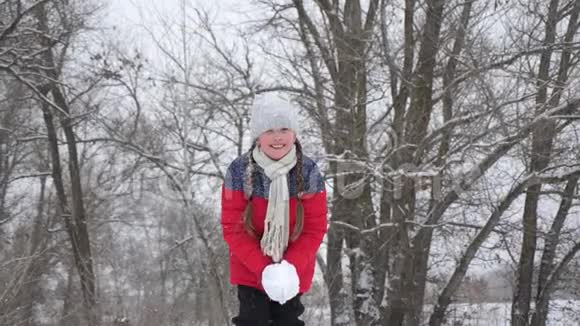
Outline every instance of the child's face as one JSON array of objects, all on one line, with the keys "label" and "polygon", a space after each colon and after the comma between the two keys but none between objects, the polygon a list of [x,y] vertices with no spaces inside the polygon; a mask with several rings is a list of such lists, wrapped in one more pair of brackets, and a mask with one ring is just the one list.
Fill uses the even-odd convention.
[{"label": "child's face", "polygon": [[280,129],[271,129],[264,132],[258,137],[257,141],[257,145],[261,150],[264,153],[272,160],[278,160],[285,156],[291,149],[295,141],[295,133],[291,129],[285,128]]}]

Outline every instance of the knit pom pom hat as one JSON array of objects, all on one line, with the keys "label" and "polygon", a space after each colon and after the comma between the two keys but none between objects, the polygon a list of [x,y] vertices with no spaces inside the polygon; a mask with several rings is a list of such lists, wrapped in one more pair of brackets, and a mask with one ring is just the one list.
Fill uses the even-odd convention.
[{"label": "knit pom pom hat", "polygon": [[291,102],[277,93],[264,93],[255,97],[251,112],[250,126],[252,139],[256,139],[264,132],[270,129],[276,129],[287,128],[292,129],[297,136],[299,132],[298,110]]}]

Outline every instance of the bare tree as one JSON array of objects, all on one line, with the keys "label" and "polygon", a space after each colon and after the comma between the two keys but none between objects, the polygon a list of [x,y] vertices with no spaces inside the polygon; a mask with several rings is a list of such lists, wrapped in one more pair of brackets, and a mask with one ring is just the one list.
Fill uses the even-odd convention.
[{"label": "bare tree", "polygon": [[[27,87],[38,97],[46,126],[52,162],[52,178],[57,191],[60,204],[60,214],[65,221],[82,289],[85,314],[89,325],[98,324],[96,313],[96,294],[95,281],[87,222],[84,208],[78,155],[71,109],[62,86],[57,81],[62,77],[62,63],[72,36],[78,29],[80,16],[74,16],[73,6],[60,1],[38,1],[31,4],[19,1],[7,1],[3,4],[11,14],[10,21],[3,30],[0,40],[6,50],[2,55],[0,68]],[[56,129],[53,116],[55,111],[58,116],[65,136],[67,147],[70,190],[66,185],[63,176]],[[58,25],[53,25],[49,17],[57,17]],[[34,31],[28,35],[23,34],[27,29]],[[71,197],[70,203],[67,197],[67,191]],[[65,46],[57,47],[58,42]]]},{"label": "bare tree", "polygon": [[[33,325],[37,315],[33,309],[35,304],[41,304],[44,300],[40,279],[46,272],[50,265],[49,253],[51,248],[50,241],[51,236],[43,229],[47,221],[46,180],[49,175],[46,159],[42,153],[44,145],[38,145],[37,136],[32,130],[40,124],[33,118],[35,110],[25,86],[6,76],[3,84],[5,91],[0,111],[2,130],[0,150],[1,161],[0,165],[1,203],[3,215],[1,226],[6,228],[2,235],[2,250],[5,254],[2,260],[7,263],[2,265],[3,284],[11,284],[2,289],[4,301],[1,314],[3,324],[19,323],[25,325]],[[38,193],[38,197],[14,194],[14,189],[18,189],[29,182],[31,189],[37,190],[35,180],[39,181],[38,191],[31,191],[30,195]],[[21,209],[21,201],[29,200],[34,208],[29,211]],[[28,219],[31,223],[24,223]]]},{"label": "bare tree", "polygon": [[[518,13],[519,7],[473,1],[461,2],[427,1],[423,4],[415,1],[377,3],[382,23],[373,25],[372,30],[379,29],[378,37],[348,34],[349,19],[359,5],[352,2],[315,2],[322,14],[318,15],[299,1],[293,2],[299,20],[287,14],[288,7],[272,1],[261,1],[271,8],[274,14],[267,24],[276,34],[282,23],[299,36],[303,52],[284,53],[288,66],[282,71],[290,76],[286,90],[297,95],[319,127],[321,139],[331,163],[328,170],[334,194],[325,280],[329,289],[333,325],[352,322],[348,316],[340,315],[352,304],[357,324],[419,325],[433,248],[441,240],[437,236],[449,228],[470,230],[474,225],[459,221],[456,207],[468,207],[482,201],[489,202],[491,215],[478,217],[481,224],[474,227],[479,233],[469,238],[461,255],[451,262],[456,266],[442,292],[431,319],[431,325],[440,325],[469,267],[511,206],[521,194],[544,183],[559,184],[578,172],[573,169],[556,178],[544,177],[537,179],[535,174],[557,169],[557,165],[536,170],[526,177],[516,179],[497,204],[483,192],[484,187],[494,187],[485,180],[496,171],[498,163],[527,142],[535,130],[544,130],[544,119],[552,124],[557,135],[571,127],[571,121],[556,123],[560,118],[574,115],[578,108],[578,99],[573,96],[565,103],[555,102],[532,111],[521,111],[526,120],[518,119],[507,110],[530,106],[530,96],[540,96],[540,92],[526,94],[529,84],[519,80],[510,72],[542,55],[548,48],[542,44],[519,44],[518,35],[510,35],[519,47],[510,53],[504,53],[500,45],[487,42],[482,31],[488,23],[486,15],[503,17]],[[353,100],[342,110],[336,99],[352,94],[341,87],[346,84],[335,79],[341,67],[349,67],[348,63],[340,64],[344,58],[358,58],[367,66],[384,67],[388,72],[388,84],[380,89],[365,69],[345,78],[359,86],[360,98]],[[345,206],[352,198],[345,198],[344,185],[360,179],[361,166],[372,186],[371,175],[382,183],[374,189],[381,191],[380,211],[364,210],[371,202],[372,192],[361,191],[352,200],[354,207]],[[383,99],[389,103],[377,120],[355,131],[357,116],[348,116],[345,112],[363,112],[359,103],[374,107],[371,103]],[[493,83],[495,71],[503,71],[518,90],[500,89]],[[353,178],[342,184],[338,176],[348,159],[358,161]],[[351,261],[350,280],[345,276],[340,265],[343,254],[341,233],[347,241],[345,253]],[[402,8],[403,27],[393,26],[387,12]],[[342,40],[355,52],[363,42],[363,52],[340,56]],[[575,45],[569,40],[560,40],[549,48],[560,49]],[[395,39],[389,35],[389,29],[403,32],[404,38]],[[471,166],[464,176],[455,172],[466,162]],[[356,143],[358,132],[365,131],[366,139],[350,147],[346,145]],[[385,89],[390,90],[390,97],[372,98]],[[365,253],[371,253],[372,263],[364,265]],[[568,90],[570,83],[562,78],[560,85]],[[274,34],[284,41],[296,41],[290,37]],[[424,194],[425,175],[431,178]],[[375,6],[371,1],[367,14],[372,14]],[[379,142],[371,139],[369,135],[383,137]],[[369,149],[369,145],[383,141],[382,145]],[[367,287],[367,292],[356,289],[362,284]],[[571,11],[561,10],[559,14],[569,15]],[[363,243],[372,243],[370,251]],[[361,273],[368,266],[372,272]],[[340,138],[344,130],[349,137]],[[344,113],[349,119],[339,120]],[[471,98],[467,104],[462,96]],[[379,176],[375,166],[381,166]],[[388,138],[397,140],[394,145]]]},{"label": "bare tree", "polygon": [[580,246],[576,244],[565,254],[561,261],[557,265],[555,262],[556,249],[560,242],[561,232],[567,217],[570,216],[570,208],[572,207],[573,197],[578,185],[578,177],[575,176],[568,179],[561,201],[559,208],[545,240],[545,247],[542,254],[540,269],[538,277],[537,293],[535,299],[535,309],[531,321],[531,326],[545,326],[549,309],[549,302],[555,285],[564,269],[578,251]]},{"label": "bare tree", "polygon": [[[541,110],[545,107],[553,107],[559,105],[563,89],[567,83],[571,67],[571,50],[570,45],[573,40],[579,25],[579,19],[580,1],[573,1],[572,8],[565,16],[560,13],[559,2],[554,0],[549,3],[545,32],[544,43],[545,50],[541,54],[537,77],[538,92],[536,96],[536,110]],[[532,285],[537,236],[537,208],[541,190],[541,183],[529,188],[526,192],[526,201],[523,214],[523,241],[518,270],[518,282],[514,296],[512,308],[512,326],[529,325],[530,305],[532,298]],[[556,122],[549,120],[539,125],[533,132],[530,167],[530,172],[536,172],[541,171],[549,165],[552,156],[556,127]],[[564,41],[565,45],[560,58],[558,72],[552,92],[548,98],[548,93],[551,82],[551,58],[554,52],[552,48],[556,39],[558,22],[568,17],[568,25]],[[546,255],[547,260],[543,265],[543,270],[540,274],[540,283],[545,283],[546,275],[551,273],[549,266],[551,263],[550,252],[555,244],[553,240],[557,239],[559,220],[566,217],[556,218],[555,234],[556,238],[549,239]],[[567,216],[566,210],[558,214]],[[542,313],[544,322],[547,311]]]},{"label": "bare tree", "polygon": [[[363,9],[360,1],[346,1],[343,8],[339,2],[317,1],[325,21],[324,30],[320,29],[310,13],[306,10],[302,1],[292,1],[299,17],[296,28],[307,54],[306,58],[312,72],[314,90],[311,94],[313,102],[309,111],[322,131],[322,143],[327,154],[338,159],[330,161],[330,169],[333,175],[333,184],[349,185],[366,178],[364,173],[353,173],[340,167],[341,160],[354,163],[367,161],[369,157],[366,144],[367,90],[368,54],[379,11],[379,1],[370,1],[368,7]],[[328,236],[325,279],[328,287],[333,325],[346,325],[352,323],[349,316],[351,299],[354,314],[357,324],[371,325],[375,322],[385,283],[376,280],[376,276],[384,275],[386,265],[373,252],[378,234],[366,236],[356,232],[347,232],[331,225]],[[361,230],[376,227],[377,223],[371,199],[371,188],[364,187],[356,198],[336,187],[333,192],[331,212],[333,222],[345,223]],[[343,243],[350,250],[356,250],[349,257],[352,279],[349,290],[345,291],[349,284],[344,282],[342,266]],[[325,66],[325,74],[318,69],[319,61]],[[329,89],[328,95],[324,93],[324,88]],[[342,171],[350,175],[339,175]],[[329,104],[327,96],[332,99]],[[367,282],[359,282],[362,278]]]}]

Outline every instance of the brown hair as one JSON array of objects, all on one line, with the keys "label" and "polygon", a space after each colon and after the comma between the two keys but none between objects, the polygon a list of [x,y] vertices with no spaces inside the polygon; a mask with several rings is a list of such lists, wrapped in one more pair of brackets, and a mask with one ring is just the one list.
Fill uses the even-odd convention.
[{"label": "brown hair", "polygon": [[[255,141],[246,154],[247,165],[244,174],[244,193],[248,203],[243,213],[243,220],[244,230],[257,239],[257,236],[252,221],[253,212],[251,202],[252,189],[253,185],[254,161],[252,157],[252,152],[256,145]],[[296,166],[296,188],[298,199],[296,211],[296,220],[293,233],[290,238],[292,242],[297,239],[303,230],[304,218],[304,210],[302,202],[302,196],[304,191],[303,160],[302,148],[300,143],[297,138],[295,142],[297,159]]]}]

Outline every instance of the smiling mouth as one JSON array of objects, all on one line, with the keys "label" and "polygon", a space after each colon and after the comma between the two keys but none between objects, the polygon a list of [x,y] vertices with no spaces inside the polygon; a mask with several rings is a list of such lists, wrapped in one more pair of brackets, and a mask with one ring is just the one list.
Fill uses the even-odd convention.
[{"label": "smiling mouth", "polygon": [[269,146],[275,149],[281,149],[286,146],[284,145],[271,145]]}]

